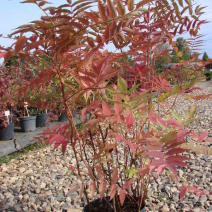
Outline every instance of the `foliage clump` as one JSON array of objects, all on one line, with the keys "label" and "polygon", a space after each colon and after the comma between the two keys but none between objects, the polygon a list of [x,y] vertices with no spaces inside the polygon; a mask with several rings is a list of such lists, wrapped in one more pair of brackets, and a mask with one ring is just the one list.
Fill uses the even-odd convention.
[{"label": "foliage clump", "polygon": [[[183,1],[151,0],[134,2],[133,0],[123,1],[80,0],[72,2],[67,0],[67,4],[56,7],[49,7],[47,1],[35,0],[25,0],[24,3],[34,3],[45,13],[40,19],[19,27],[11,36],[15,36],[16,41],[13,46],[6,51],[4,57],[6,61],[13,56],[17,56],[24,64],[23,75],[18,75],[24,80],[18,90],[19,97],[26,98],[28,93],[37,90],[46,93],[46,89],[52,86],[59,95],[56,104],[48,104],[53,110],[58,104],[62,105],[68,117],[68,123],[57,126],[47,130],[43,134],[44,138],[56,148],[62,145],[62,153],[66,152],[67,144],[71,147],[76,165],[71,167],[72,171],[79,176],[81,183],[77,186],[85,196],[88,202],[96,196],[109,198],[113,203],[113,208],[120,212],[124,207],[125,200],[131,199],[137,211],[142,207],[146,198],[149,180],[152,172],[156,172],[160,175],[168,168],[172,179],[176,179],[177,173],[177,167],[184,167],[188,158],[183,155],[186,150],[181,147],[191,133],[185,126],[191,121],[192,111],[187,111],[187,115],[182,119],[172,113],[172,105],[166,109],[167,99],[173,95],[188,92],[194,81],[182,85],[183,77],[180,71],[198,56],[197,55],[187,56],[182,40],[178,40],[178,49],[183,52],[184,60],[180,60],[178,64],[166,72],[157,73],[155,69],[155,59],[161,56],[166,57],[170,51],[157,51],[158,42],[167,43],[175,49],[174,37],[187,31],[192,36],[197,36],[201,24],[205,23],[200,17],[203,9],[198,5],[194,9],[190,1]],[[81,105],[81,113],[82,125],[77,128],[74,123],[74,105],[78,104],[79,101]],[[33,71],[43,59],[41,55],[46,56],[49,61],[47,66],[43,66]],[[113,45],[116,52],[103,51],[108,44]],[[181,199],[185,194],[186,188],[199,194],[192,186],[183,188]],[[192,70],[201,70],[201,64],[196,64]],[[169,82],[171,76],[175,81],[175,87],[171,86]],[[205,139],[208,135],[202,134],[201,140]],[[86,119],[86,114],[90,114],[90,118]],[[54,100],[50,99],[50,103]]]}]

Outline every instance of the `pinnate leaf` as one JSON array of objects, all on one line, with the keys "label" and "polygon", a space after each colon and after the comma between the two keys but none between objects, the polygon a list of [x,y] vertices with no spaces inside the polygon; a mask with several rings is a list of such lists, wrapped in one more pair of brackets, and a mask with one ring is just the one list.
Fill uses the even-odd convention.
[{"label": "pinnate leaf", "polygon": [[125,16],[125,8],[122,3],[122,0],[116,0],[117,8],[119,15],[123,16],[124,14]]},{"label": "pinnate leaf", "polygon": [[131,11],[134,9],[134,0],[127,0],[127,2],[128,10]]},{"label": "pinnate leaf", "polygon": [[111,178],[112,184],[116,184],[118,180],[118,168],[115,168],[113,172],[112,173]]},{"label": "pinnate leaf", "polygon": [[109,16],[110,18],[114,18],[116,15],[116,11],[114,6],[111,0],[107,0],[107,7],[109,12]]},{"label": "pinnate leaf", "polygon": [[102,101],[102,103],[103,115],[107,116],[111,116],[112,114],[112,113],[108,105],[105,101]]},{"label": "pinnate leaf", "polygon": [[27,38],[25,36],[21,36],[23,37],[20,37],[17,41],[15,45],[15,51],[17,52],[21,50],[26,42]]},{"label": "pinnate leaf", "polygon": [[120,189],[119,196],[121,207],[123,205],[126,197],[126,191],[124,189]]},{"label": "pinnate leaf", "polygon": [[89,188],[90,192],[90,198],[93,199],[95,191],[96,191],[96,186],[94,181],[91,181]]},{"label": "pinnate leaf", "polygon": [[98,0],[98,7],[100,15],[100,16],[102,19],[102,20],[106,22],[107,20],[106,12],[105,11],[105,7],[102,2],[101,0]]},{"label": "pinnate leaf", "polygon": [[101,178],[99,188],[100,197],[101,199],[104,195],[104,194],[106,187],[106,182],[104,178]]},{"label": "pinnate leaf", "polygon": [[133,125],[134,123],[134,117],[131,111],[131,110],[128,109],[127,111],[127,115],[125,119],[126,124],[129,130]]},{"label": "pinnate leaf", "polygon": [[118,186],[117,184],[113,184],[110,189],[110,194],[109,192],[110,200],[112,200],[114,198],[117,192]]},{"label": "pinnate leaf", "polygon": [[4,57],[4,53],[2,52],[0,52],[0,58]]},{"label": "pinnate leaf", "polygon": [[81,112],[81,117],[82,121],[85,121],[86,117],[87,108],[83,108]]},{"label": "pinnate leaf", "polygon": [[180,200],[183,200],[186,194],[187,190],[187,186],[182,186],[180,190]]},{"label": "pinnate leaf", "polygon": [[196,196],[197,194],[197,197],[201,197],[200,196],[205,194],[205,192],[201,189],[199,189],[194,186],[187,186],[183,185],[180,190],[180,200],[182,201],[184,198],[186,194],[186,192],[190,192],[195,193]]},{"label": "pinnate leaf", "polygon": [[208,132],[202,132],[199,137],[198,140],[199,143],[203,142],[208,136]]},{"label": "pinnate leaf", "polygon": [[127,91],[127,86],[128,88],[127,83],[122,77],[119,77],[118,80],[118,87],[122,93],[126,93]]}]

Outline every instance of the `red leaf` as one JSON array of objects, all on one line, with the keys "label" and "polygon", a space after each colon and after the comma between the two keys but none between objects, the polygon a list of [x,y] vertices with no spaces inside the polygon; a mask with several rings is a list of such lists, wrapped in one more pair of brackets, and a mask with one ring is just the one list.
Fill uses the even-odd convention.
[{"label": "red leaf", "polygon": [[114,105],[114,109],[117,116],[120,116],[122,111],[121,105],[116,103]]},{"label": "red leaf", "polygon": [[65,153],[68,141],[65,137],[59,134],[54,134],[52,137],[51,135],[48,141],[50,145],[51,144],[54,143],[54,149],[58,148],[61,144],[62,146],[62,151],[63,155]]},{"label": "red leaf", "polygon": [[112,184],[116,184],[118,180],[118,168],[115,168],[111,176],[111,178]]},{"label": "red leaf", "polygon": [[120,202],[121,206],[122,206],[125,200],[126,196],[126,191],[124,189],[120,189],[119,198],[120,198]]},{"label": "red leaf", "polygon": [[181,188],[180,193],[180,200],[183,200],[187,191],[190,192],[194,193],[199,197],[204,194],[206,193],[201,189],[199,189],[194,186],[184,186],[184,184]]},{"label": "red leaf", "polygon": [[128,182],[127,180],[123,186],[123,189],[128,190],[133,183],[133,179],[134,178],[128,180]]},{"label": "red leaf", "polygon": [[152,112],[149,113],[149,118],[153,124],[157,122],[157,118],[155,114]]},{"label": "red leaf", "polygon": [[104,178],[101,178],[99,188],[100,198],[103,198],[106,187],[106,182]]},{"label": "red leaf", "polygon": [[23,48],[23,47],[26,42],[27,38],[23,36],[21,37],[17,40],[17,41],[15,45],[15,51],[17,52]]},{"label": "red leaf", "polygon": [[199,137],[198,139],[198,143],[199,141],[200,143],[204,141],[208,136],[208,132],[202,132]]},{"label": "red leaf", "polygon": [[133,126],[134,122],[134,118],[132,112],[129,110],[127,110],[127,117],[126,115],[125,121],[127,125],[128,129],[129,129]]},{"label": "red leaf", "polygon": [[78,191],[80,188],[79,184],[77,183],[73,185],[69,188],[69,192],[72,193]]},{"label": "red leaf", "polygon": [[182,124],[176,120],[175,119],[171,119],[166,122],[171,126],[179,129],[183,129],[184,128]]},{"label": "red leaf", "polygon": [[68,142],[66,141],[65,140],[62,144],[62,152],[64,156],[67,146]]},{"label": "red leaf", "polygon": [[117,191],[118,185],[117,184],[113,184],[110,189],[109,196],[110,196],[110,200],[112,200],[115,196]]},{"label": "red leaf", "polygon": [[87,108],[83,108],[81,112],[81,120],[84,121],[85,121],[86,117]]},{"label": "red leaf", "polygon": [[105,12],[105,8],[102,2],[100,1],[102,0],[98,0],[98,7],[100,16],[105,23],[107,21],[107,17]]},{"label": "red leaf", "polygon": [[132,152],[132,154],[134,158],[137,148],[138,145],[136,143],[132,142],[128,142],[128,145],[130,149],[131,154]]},{"label": "red leaf", "polygon": [[50,137],[48,141],[49,144],[56,143],[57,143],[61,144],[64,140],[65,139],[62,135],[58,134],[55,134],[51,136]]},{"label": "red leaf", "polygon": [[103,115],[107,116],[111,116],[112,114],[112,113],[108,105],[105,101],[102,101],[102,103]]},{"label": "red leaf", "polygon": [[91,181],[89,188],[90,192],[90,198],[93,199],[95,191],[96,191],[96,186],[94,181]]},{"label": "red leaf", "polygon": [[0,52],[0,58],[4,57],[5,53]]},{"label": "red leaf", "polygon": [[70,168],[72,172],[75,172],[75,168],[72,164],[70,167]]},{"label": "red leaf", "polygon": [[183,200],[186,194],[187,190],[187,186],[182,186],[180,190],[180,200]]},{"label": "red leaf", "polygon": [[118,134],[116,134],[115,137],[117,142],[121,142],[125,140],[122,135]]},{"label": "red leaf", "polygon": [[194,140],[198,140],[198,135],[196,131],[192,131],[192,139]]}]

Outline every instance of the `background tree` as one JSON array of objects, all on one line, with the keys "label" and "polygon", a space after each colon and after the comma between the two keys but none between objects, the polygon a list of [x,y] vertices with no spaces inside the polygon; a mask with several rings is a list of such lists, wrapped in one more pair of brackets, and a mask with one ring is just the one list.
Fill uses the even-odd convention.
[{"label": "background tree", "polygon": [[170,50],[169,49],[170,47],[168,43],[159,43],[154,51],[156,53],[157,57],[155,59],[154,63],[154,67],[157,72],[161,72],[167,69],[168,64],[171,62],[171,56],[169,54]]},{"label": "background tree", "polygon": [[202,58],[203,61],[207,62],[209,58],[207,53],[205,51]]},{"label": "background tree", "polygon": [[173,55],[172,58],[172,62],[174,63],[178,63],[180,60],[187,61],[191,58],[191,52],[188,45],[186,40],[184,38],[180,37],[178,39],[177,37],[176,43],[176,47],[173,52],[172,55]]}]

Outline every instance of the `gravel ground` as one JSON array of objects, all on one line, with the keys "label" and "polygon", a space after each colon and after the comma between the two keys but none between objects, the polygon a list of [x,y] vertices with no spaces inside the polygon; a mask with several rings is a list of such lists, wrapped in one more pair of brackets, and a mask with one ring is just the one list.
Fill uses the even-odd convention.
[{"label": "gravel ground", "polygon": [[[82,198],[78,197],[77,193],[73,193],[69,190],[72,184],[77,181],[77,177],[73,176],[70,170],[70,166],[72,159],[70,152],[63,156],[60,150],[56,150],[53,154],[50,146],[31,152],[11,161],[7,165],[3,163],[0,167],[0,211],[61,211],[70,211],[71,208],[82,208],[84,205]],[[212,212],[212,196],[204,195],[199,198],[192,194],[188,193],[182,203],[179,199],[179,189],[182,185],[193,185],[211,191],[212,185],[212,156],[190,153],[190,157],[195,160],[189,161],[190,165],[187,169],[179,169],[179,181],[175,184],[171,183],[166,174],[160,177],[154,176],[157,180],[151,184],[148,192],[147,211],[177,211]],[[208,136],[212,136],[212,99],[206,100],[202,100],[197,103],[198,107],[196,118],[200,120],[195,124],[189,127],[210,132]],[[178,97],[175,110],[179,112],[179,109],[185,109],[192,105],[194,102],[187,101],[185,97]],[[203,90],[193,92],[193,94],[212,93],[212,84],[206,85],[202,83]],[[208,142],[206,145],[210,145]]]}]

